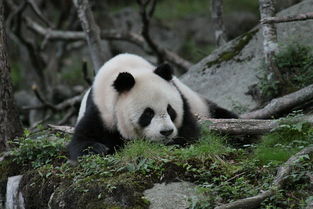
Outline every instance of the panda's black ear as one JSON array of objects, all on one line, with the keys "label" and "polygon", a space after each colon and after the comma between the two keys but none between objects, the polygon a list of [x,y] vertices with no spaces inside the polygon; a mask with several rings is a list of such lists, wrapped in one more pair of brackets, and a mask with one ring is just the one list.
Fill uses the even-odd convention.
[{"label": "panda's black ear", "polygon": [[135,80],[133,76],[130,73],[126,72],[121,72],[113,83],[113,87],[120,93],[128,91],[135,85]]},{"label": "panda's black ear", "polygon": [[171,66],[169,64],[165,63],[166,64],[162,64],[157,67],[154,71],[154,73],[155,73],[164,79],[168,81],[172,80],[173,70]]}]

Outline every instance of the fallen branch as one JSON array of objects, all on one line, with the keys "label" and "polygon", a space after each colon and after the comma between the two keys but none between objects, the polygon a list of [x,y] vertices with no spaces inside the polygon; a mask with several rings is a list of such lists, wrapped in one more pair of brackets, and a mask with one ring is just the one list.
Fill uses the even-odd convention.
[{"label": "fallen branch", "polygon": [[73,0],[73,2],[77,10],[79,18],[81,22],[82,27],[86,35],[86,37],[89,49],[91,55],[91,59],[94,67],[94,71],[97,72],[101,67],[105,61],[105,59],[104,55],[105,55],[104,51],[102,47],[100,36],[100,31],[98,26],[96,23],[89,4],[88,0]]},{"label": "fallen branch", "polygon": [[246,113],[240,116],[240,118],[251,119],[251,118],[258,119],[266,119],[278,115],[283,112],[285,112],[312,99],[313,99],[313,84],[304,88],[292,93],[279,98],[274,99],[267,105],[262,109],[257,110],[249,113]]},{"label": "fallen branch", "polygon": [[313,146],[310,146],[305,148],[287,160],[283,165],[278,168],[278,172],[276,176],[270,189],[262,193],[255,196],[235,201],[231,203],[226,204],[215,207],[215,209],[241,209],[245,208],[247,209],[260,207],[258,206],[268,197],[274,194],[280,189],[284,182],[286,178],[289,174],[292,169],[293,166],[298,163],[299,159],[303,156],[309,154],[313,152]]},{"label": "fallen branch", "polygon": [[279,127],[281,124],[288,123],[306,122],[312,124],[313,124],[313,115],[307,115],[309,116],[296,117],[291,119],[267,120],[244,119],[215,119],[207,118],[199,120],[203,123],[209,122],[208,123],[207,127],[211,130],[216,131],[222,134],[237,135],[261,135],[269,132]]},{"label": "fallen branch", "polygon": [[74,132],[74,127],[68,126],[60,126],[56,125],[48,124],[48,128],[49,127],[54,130],[59,131],[66,133],[73,134]]},{"label": "fallen branch", "polygon": [[282,23],[298,21],[302,21],[310,19],[313,19],[313,12],[309,12],[309,13],[300,14],[296,15],[285,16],[281,17],[270,17],[261,19],[261,24],[281,23]]},{"label": "fallen branch", "polygon": [[[287,123],[307,122],[308,123],[313,124],[313,115],[306,115],[308,116],[297,117],[290,119],[282,120],[284,119],[276,120],[265,120],[243,119],[221,119],[201,118],[200,123],[207,124],[208,129],[211,130],[216,131],[222,134],[237,135],[261,135],[269,132],[277,128],[282,124]],[[74,129],[72,128],[74,127],[64,126],[66,130]],[[63,129],[61,125],[56,127]],[[72,133],[71,131],[67,133]]]}]

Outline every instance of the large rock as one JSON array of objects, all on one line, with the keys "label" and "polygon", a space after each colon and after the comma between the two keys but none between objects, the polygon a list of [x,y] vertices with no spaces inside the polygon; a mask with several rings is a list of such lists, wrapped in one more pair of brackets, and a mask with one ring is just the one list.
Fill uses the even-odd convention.
[{"label": "large rock", "polygon": [[[219,48],[196,64],[185,74],[181,77],[182,81],[198,92],[202,94],[211,100],[226,108],[231,109],[238,107],[247,111],[257,107],[257,102],[253,100],[251,96],[247,95],[248,87],[258,82],[257,76],[262,72],[260,69],[263,57],[262,40],[263,42],[262,32],[258,26],[247,33],[230,42]],[[278,40],[280,44],[284,45],[290,42],[295,41],[309,45],[313,45],[312,39],[313,27],[313,20],[306,20],[308,21],[278,24]],[[278,16],[293,15],[312,11],[313,6],[313,0],[306,0],[300,3],[280,12]]]},{"label": "large rock", "polygon": [[194,201],[198,201],[200,197],[196,190],[196,186],[189,182],[172,182],[168,184],[163,183],[161,184],[155,184],[153,188],[149,189],[144,192],[144,198],[148,200],[150,203],[149,209],[176,209],[182,209],[189,208],[190,204]]}]

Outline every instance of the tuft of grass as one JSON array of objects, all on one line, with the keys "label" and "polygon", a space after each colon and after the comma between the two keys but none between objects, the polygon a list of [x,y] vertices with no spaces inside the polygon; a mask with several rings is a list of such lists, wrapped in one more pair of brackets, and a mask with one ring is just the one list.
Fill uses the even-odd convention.
[{"label": "tuft of grass", "polygon": [[141,139],[137,139],[127,143],[124,148],[123,148],[117,152],[116,152],[114,156],[118,159],[127,163],[136,161],[137,159],[141,159],[145,158],[150,159],[159,159],[169,157],[169,153],[172,147],[170,146],[166,146],[162,144],[153,143],[149,141]]},{"label": "tuft of grass", "polygon": [[273,131],[273,132],[263,136],[260,144],[257,145],[254,154],[255,154],[254,158],[258,160],[263,165],[270,163],[275,163],[279,164],[285,161],[301,149],[308,145],[313,143],[313,128],[307,123],[300,122],[295,124],[282,124],[278,129]]},{"label": "tuft of grass", "polygon": [[182,160],[186,160],[194,158],[199,160],[204,161],[208,159],[216,159],[216,157],[229,153],[232,149],[231,148],[226,146],[224,138],[212,132],[211,132],[207,129],[203,128],[202,131],[202,136],[199,141],[183,149],[179,149],[175,150],[175,155]]}]

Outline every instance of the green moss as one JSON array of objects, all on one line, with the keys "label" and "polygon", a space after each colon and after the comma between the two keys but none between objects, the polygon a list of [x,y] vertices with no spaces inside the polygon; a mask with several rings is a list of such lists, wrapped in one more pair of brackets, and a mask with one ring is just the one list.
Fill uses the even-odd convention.
[{"label": "green moss", "polygon": [[206,64],[206,68],[202,71],[204,71],[208,68],[212,67],[214,65],[220,64],[220,63],[231,60],[232,59],[239,54],[242,50],[250,41],[253,37],[258,31],[258,29],[254,29],[254,30],[248,32],[239,37],[235,44],[230,50],[222,52],[222,53],[218,55],[218,58],[214,60],[207,63]]}]

